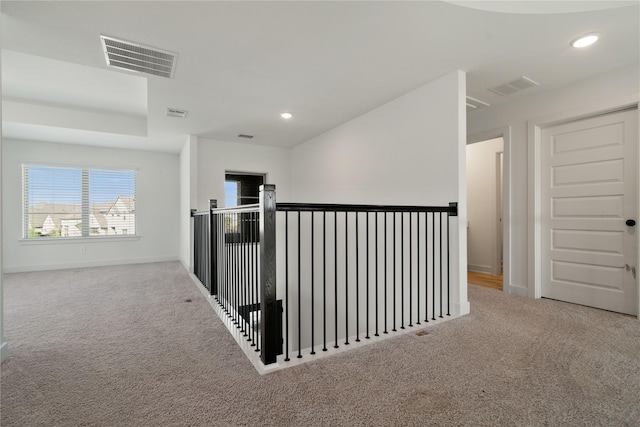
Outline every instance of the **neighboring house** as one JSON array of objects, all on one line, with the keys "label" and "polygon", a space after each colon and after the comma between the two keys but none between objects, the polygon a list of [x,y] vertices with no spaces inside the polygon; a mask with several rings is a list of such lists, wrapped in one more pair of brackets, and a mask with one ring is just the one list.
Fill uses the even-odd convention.
[{"label": "neighboring house", "polygon": [[[29,216],[29,230],[31,235],[36,234],[41,236],[56,237],[82,237],[82,214],[79,205],[40,203],[31,208],[32,212]],[[127,196],[119,196],[113,203],[91,205],[91,211],[89,215],[89,234],[93,236],[120,235],[135,234],[135,198]]]},{"label": "neighboring house", "polygon": [[128,196],[119,196],[107,212],[106,219],[108,226],[108,235],[120,235],[135,234],[135,198]]}]

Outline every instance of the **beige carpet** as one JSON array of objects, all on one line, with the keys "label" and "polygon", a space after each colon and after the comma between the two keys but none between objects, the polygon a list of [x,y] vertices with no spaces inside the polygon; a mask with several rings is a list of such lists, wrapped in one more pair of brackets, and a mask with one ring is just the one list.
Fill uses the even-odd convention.
[{"label": "beige carpet", "polygon": [[640,426],[640,323],[632,317],[548,300],[531,300],[508,296],[491,289],[469,286],[472,315],[431,327],[426,335],[408,334],[346,353],[263,376],[258,375],[179,263],[164,263],[5,275],[5,330],[12,356],[1,367],[1,426],[296,426],[319,425],[344,426],[367,425],[420,426],[424,425],[607,426]]}]

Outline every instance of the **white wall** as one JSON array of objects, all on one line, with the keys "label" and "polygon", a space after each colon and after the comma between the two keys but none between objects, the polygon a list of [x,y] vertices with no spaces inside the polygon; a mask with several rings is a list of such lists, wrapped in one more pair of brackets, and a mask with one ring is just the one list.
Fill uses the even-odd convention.
[{"label": "white wall", "polygon": [[193,272],[193,233],[192,220],[190,214],[191,209],[197,209],[197,194],[198,184],[197,180],[198,136],[189,136],[180,153],[180,210],[179,214],[180,220],[180,260],[187,270]]},{"label": "white wall", "polygon": [[498,190],[497,186],[499,175],[497,154],[503,152],[503,142],[502,137],[490,140],[467,145],[467,217],[469,226],[467,231],[468,241],[468,270],[499,275],[500,267],[498,255],[498,219],[501,214],[498,211]]},{"label": "white wall", "polygon": [[[5,232],[3,236],[4,272],[30,271],[90,266],[162,261],[179,259],[179,193],[180,189],[179,156],[174,154],[80,146],[68,144],[5,140],[3,144],[2,172],[3,200],[2,220]],[[60,242],[22,241],[22,185],[21,166],[23,162],[51,163],[55,164],[123,168],[137,168],[136,218],[137,222],[136,231],[141,237],[137,239],[122,239],[111,241],[85,239],[75,242]],[[86,253],[80,254],[80,247],[86,247]]]},{"label": "white wall", "polygon": [[271,147],[243,143],[219,141],[199,137],[197,152],[197,207],[198,211],[207,210],[209,198],[218,200],[218,206],[222,207],[224,203],[224,192],[225,172],[230,171],[266,174],[266,183],[276,185],[276,200],[281,202],[290,201],[290,149]]},{"label": "white wall", "polygon": [[510,268],[505,267],[505,272],[510,271],[505,280],[513,293],[528,295],[528,221],[532,221],[528,211],[528,148],[527,123],[549,116],[577,111],[584,113],[585,108],[591,108],[598,113],[600,106],[622,104],[630,97],[638,94],[640,87],[639,78],[640,70],[637,64],[579,82],[570,86],[536,96],[502,107],[476,111],[468,116],[468,131],[469,139],[478,134],[498,136],[498,129],[507,128],[510,133],[509,147],[505,147],[505,153],[510,153],[505,159],[505,171],[509,170],[510,177],[508,198],[510,204],[506,207],[511,225],[510,238],[511,254],[505,254],[505,260],[510,259]]},{"label": "white wall", "polygon": [[451,281],[453,285],[452,302],[454,314],[466,314],[469,309],[466,290],[466,234],[460,234],[460,224],[466,224],[465,161],[466,130],[465,113],[465,74],[456,70],[440,78],[293,148],[291,156],[293,201],[300,202],[348,203],[415,205],[447,205],[451,202],[459,202],[460,217],[451,221],[453,243],[457,242],[451,260],[452,270]]}]

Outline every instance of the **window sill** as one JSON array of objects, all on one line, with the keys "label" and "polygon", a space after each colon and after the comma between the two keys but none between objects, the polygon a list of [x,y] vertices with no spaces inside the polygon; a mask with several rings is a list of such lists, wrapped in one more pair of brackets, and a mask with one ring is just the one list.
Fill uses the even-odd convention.
[{"label": "window sill", "polygon": [[99,236],[93,237],[73,237],[69,238],[63,237],[30,239],[20,239],[19,242],[22,245],[65,244],[82,243],[82,244],[89,243],[99,243],[116,242],[135,241],[140,240],[141,236],[139,235],[126,236],[107,236],[103,237]]}]

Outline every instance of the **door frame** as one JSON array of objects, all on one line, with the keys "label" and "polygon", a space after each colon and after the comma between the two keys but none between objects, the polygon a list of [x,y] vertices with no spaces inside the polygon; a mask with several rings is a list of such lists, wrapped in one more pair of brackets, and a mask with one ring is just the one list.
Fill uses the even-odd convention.
[{"label": "door frame", "polygon": [[[541,147],[542,143],[541,138],[542,129],[561,124],[619,111],[635,107],[638,115],[638,123],[640,123],[640,110],[639,106],[640,96],[636,94],[630,96],[596,104],[587,105],[579,109],[549,115],[531,120],[527,122],[528,176],[528,280],[528,296],[532,298],[541,298],[542,289],[541,276],[542,267],[541,262],[542,252],[541,238],[542,234],[541,213]],[[640,170],[640,153],[636,162]],[[640,250],[636,264],[640,267]],[[638,184],[640,189],[640,173],[638,173]],[[640,291],[637,305],[640,307]],[[640,201],[637,210],[640,212]]]},{"label": "door frame", "polygon": [[503,210],[501,213],[503,221],[502,225],[503,275],[503,283],[502,288],[503,292],[518,294],[522,296],[522,292],[517,291],[521,288],[511,286],[511,270],[510,266],[511,258],[511,202],[510,204],[511,184],[510,180],[511,172],[511,125],[473,134],[467,136],[467,145],[497,138],[503,138]]}]

